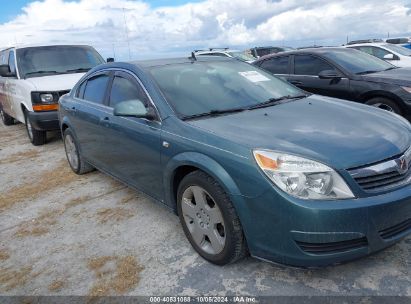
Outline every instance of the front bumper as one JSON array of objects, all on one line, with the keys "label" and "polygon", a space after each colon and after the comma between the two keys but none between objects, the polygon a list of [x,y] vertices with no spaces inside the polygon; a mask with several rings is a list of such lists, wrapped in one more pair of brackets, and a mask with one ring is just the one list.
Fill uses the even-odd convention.
[{"label": "front bumper", "polygon": [[253,256],[278,263],[302,267],[318,267],[341,263],[371,254],[392,245],[407,235],[411,233],[411,184],[395,191],[382,195],[348,200],[330,201],[305,201],[293,198],[274,189],[267,191],[258,197],[252,199],[243,197],[240,201],[241,207],[240,216],[246,236],[250,251]]},{"label": "front bumper", "polygon": [[28,117],[34,129],[41,131],[46,131],[59,130],[59,125],[58,112],[56,111],[48,111],[44,112],[28,112]]}]

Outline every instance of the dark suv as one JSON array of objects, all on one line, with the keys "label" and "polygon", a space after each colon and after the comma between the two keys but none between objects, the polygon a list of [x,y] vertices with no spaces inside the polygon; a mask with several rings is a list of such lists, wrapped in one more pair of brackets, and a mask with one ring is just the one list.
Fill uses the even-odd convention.
[{"label": "dark suv", "polygon": [[252,63],[270,72],[285,79],[296,86],[313,93],[354,101],[361,102],[394,112],[409,118],[411,113],[411,69],[405,68],[399,68],[377,58],[356,50],[340,48],[319,48],[317,49],[306,49],[265,56]]}]

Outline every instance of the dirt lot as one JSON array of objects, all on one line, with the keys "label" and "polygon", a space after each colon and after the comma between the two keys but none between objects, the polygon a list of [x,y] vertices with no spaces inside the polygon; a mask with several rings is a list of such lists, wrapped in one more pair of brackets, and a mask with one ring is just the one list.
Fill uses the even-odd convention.
[{"label": "dirt lot", "polygon": [[181,229],[177,217],[141,194],[134,191],[98,172],[79,177],[71,173],[66,162],[62,142],[56,134],[46,146],[36,147],[29,144],[23,124],[8,127],[0,126],[0,295],[121,295],[177,295],[223,295],[325,295],[411,295],[411,238],[407,238],[398,244],[378,254],[344,265],[317,270],[292,269],[273,265],[250,258],[230,266],[220,267],[207,263],[192,250]]}]

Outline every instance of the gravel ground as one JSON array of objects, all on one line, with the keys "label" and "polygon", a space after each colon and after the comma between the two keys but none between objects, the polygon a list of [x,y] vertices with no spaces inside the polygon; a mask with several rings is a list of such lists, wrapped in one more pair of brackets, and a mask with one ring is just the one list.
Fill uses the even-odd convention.
[{"label": "gravel ground", "polygon": [[65,158],[63,145],[58,134],[51,134],[48,145],[36,147],[29,144],[23,124],[18,124],[10,127],[0,126],[0,295],[201,295],[406,295],[411,296],[411,237],[380,253],[343,265],[316,270],[295,269],[274,265],[251,258],[247,258],[236,264],[223,267],[214,266],[206,262],[193,251],[185,237],[176,216],[144,195],[128,188],[98,171],[79,177],[71,173]]}]

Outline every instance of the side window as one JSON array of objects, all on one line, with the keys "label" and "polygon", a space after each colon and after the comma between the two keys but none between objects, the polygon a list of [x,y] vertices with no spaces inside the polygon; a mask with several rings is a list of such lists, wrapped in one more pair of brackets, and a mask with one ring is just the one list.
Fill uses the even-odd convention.
[{"label": "side window", "polygon": [[5,65],[9,62],[7,62],[8,58],[8,51],[2,51],[0,54],[0,63],[1,65]]},{"label": "side window", "polygon": [[126,78],[119,76],[115,76],[112,86],[110,96],[110,106],[113,107],[117,104],[121,102],[133,100],[139,100],[143,102],[147,107],[148,103],[148,98],[144,91],[140,85]]},{"label": "side window", "polygon": [[106,74],[102,74],[91,78],[87,80],[87,81],[84,92],[84,97],[83,97],[85,100],[101,104],[103,104],[108,81],[110,76]]},{"label": "side window", "polygon": [[264,61],[261,65],[262,68],[274,74],[289,74],[288,70],[289,62],[289,56],[284,56],[282,57],[272,58]]},{"label": "side window", "polygon": [[309,55],[296,55],[294,64],[295,72],[296,75],[311,75],[318,76],[319,73],[325,70],[335,70],[332,66],[323,60]]},{"label": "side window", "polygon": [[87,81],[84,81],[79,87],[77,91],[76,96],[78,98],[83,99],[85,89]]},{"label": "side window", "polygon": [[359,50],[366,53],[370,55],[374,55],[375,56],[371,47],[367,46],[362,46],[357,48],[359,49]]},{"label": "side window", "polygon": [[384,56],[388,54],[392,54],[391,53],[381,48],[376,47],[372,47],[373,53],[373,55],[381,59],[384,59]]},{"label": "side window", "polygon": [[11,73],[16,74],[16,65],[15,60],[14,51],[10,51],[8,61],[9,66],[10,70]]}]

